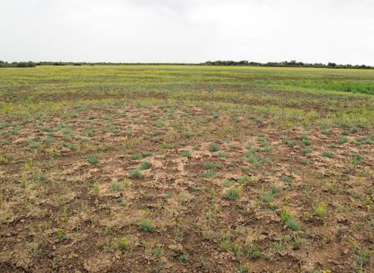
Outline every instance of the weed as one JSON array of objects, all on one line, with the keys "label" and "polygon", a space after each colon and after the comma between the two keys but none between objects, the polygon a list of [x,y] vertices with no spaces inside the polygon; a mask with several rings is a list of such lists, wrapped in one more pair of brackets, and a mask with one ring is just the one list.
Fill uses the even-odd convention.
[{"label": "weed", "polygon": [[286,222],[288,228],[290,228],[292,230],[296,231],[300,229],[300,228],[297,222],[291,218]]},{"label": "weed", "polygon": [[28,144],[30,148],[35,149],[39,148],[40,147],[40,143],[37,142],[33,140],[28,140],[27,143]]},{"label": "weed", "polygon": [[111,185],[111,189],[113,192],[117,192],[125,190],[124,189],[124,185],[122,183],[114,182]]},{"label": "weed", "polygon": [[261,253],[257,244],[253,243],[245,243],[245,245],[243,247],[243,251],[244,255],[252,260],[255,260],[261,257]]},{"label": "weed", "polygon": [[121,249],[127,249],[129,245],[128,238],[126,237],[121,237],[118,242],[118,248]]},{"label": "weed", "polygon": [[152,164],[150,162],[146,161],[144,162],[142,162],[139,168],[139,170],[147,170],[151,168]]},{"label": "weed", "polygon": [[143,157],[144,156],[140,153],[137,153],[133,154],[131,158],[134,160],[141,160]]},{"label": "weed", "polygon": [[214,170],[218,167],[217,166],[215,163],[211,162],[207,162],[204,164],[204,168],[207,170]]},{"label": "weed", "polygon": [[314,215],[318,217],[323,217],[326,213],[326,208],[325,204],[321,203],[318,203],[314,208]]},{"label": "weed", "polygon": [[143,175],[140,170],[136,169],[137,170],[133,170],[129,171],[129,177],[132,179],[142,179],[143,177]]},{"label": "weed", "polygon": [[241,265],[237,268],[236,272],[239,273],[249,273],[249,265],[247,264],[243,265]]},{"label": "weed", "polygon": [[231,187],[225,192],[224,197],[225,198],[231,201],[235,200],[240,197],[241,193],[241,192],[240,188],[238,188],[234,186],[232,187]]},{"label": "weed", "polygon": [[189,258],[189,255],[185,253],[183,253],[178,257],[180,258],[178,258],[180,262],[184,263],[188,262]]},{"label": "weed", "polygon": [[291,183],[292,181],[290,177],[285,175],[283,175],[280,179],[282,182],[287,183]]},{"label": "weed", "polygon": [[228,239],[224,239],[223,241],[222,239],[221,246],[221,250],[225,252],[228,251],[228,250],[230,246],[230,241]]},{"label": "weed", "polygon": [[211,169],[209,170],[207,170],[203,172],[203,177],[210,179],[214,178],[215,176],[215,171]]},{"label": "weed", "polygon": [[68,237],[65,231],[66,230],[59,228],[61,229],[57,229],[56,231],[56,235],[59,242],[60,242],[64,241],[68,239]]},{"label": "weed", "polygon": [[192,156],[190,151],[183,151],[182,154],[183,157],[191,158]]},{"label": "weed", "polygon": [[87,160],[91,165],[95,165],[99,163],[99,160],[97,156],[92,154],[89,155],[88,154],[86,158]]},{"label": "weed", "polygon": [[234,256],[238,256],[240,254],[241,250],[241,246],[239,244],[233,243],[231,244],[231,248],[232,252],[236,255]]},{"label": "weed", "polygon": [[353,251],[355,255],[355,259],[354,261],[353,268],[355,271],[356,272],[364,272],[364,267],[368,264],[369,264],[372,253],[363,248],[361,248],[356,245],[355,245]]},{"label": "weed", "polygon": [[330,152],[323,152],[322,156],[325,157],[329,158],[333,158],[333,154]]},{"label": "weed", "polygon": [[149,157],[153,155],[153,153],[149,151],[145,151],[147,152],[143,152],[143,156],[145,157]]},{"label": "weed", "polygon": [[221,149],[216,145],[214,144],[210,144],[208,148],[209,151],[212,152],[217,152]]},{"label": "weed", "polygon": [[286,210],[284,208],[281,212],[281,218],[282,220],[287,226],[289,228],[292,230],[296,231],[300,229],[300,228],[297,222],[292,218],[290,213]]},{"label": "weed", "polygon": [[330,136],[332,134],[331,131],[330,131],[326,129],[325,129],[321,131],[321,134],[328,136]]},{"label": "weed", "polygon": [[362,157],[361,155],[357,153],[353,153],[351,157],[352,159],[352,163],[355,167],[356,166],[362,161]]},{"label": "weed", "polygon": [[246,175],[239,177],[238,180],[239,183],[244,185],[247,184],[251,184],[253,182],[251,178],[247,175]]},{"label": "weed", "polygon": [[0,165],[6,165],[10,162],[10,158],[7,156],[0,155]]},{"label": "weed", "polygon": [[234,185],[234,181],[230,180],[226,179],[228,180],[224,180],[222,184],[222,186],[228,188]]},{"label": "weed", "polygon": [[265,203],[269,203],[273,202],[274,199],[272,194],[269,192],[264,192],[266,193],[261,193],[260,196],[260,200]]},{"label": "weed", "polygon": [[151,221],[147,219],[144,219],[141,221],[139,226],[142,231],[151,233],[152,231],[153,233],[154,227]]}]

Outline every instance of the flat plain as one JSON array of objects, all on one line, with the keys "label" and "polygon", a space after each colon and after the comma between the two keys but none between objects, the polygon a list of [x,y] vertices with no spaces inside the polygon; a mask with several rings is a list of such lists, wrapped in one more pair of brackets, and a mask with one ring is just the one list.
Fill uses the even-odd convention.
[{"label": "flat plain", "polygon": [[0,272],[6,272],[314,272],[374,272],[374,70],[190,66],[41,66],[34,68],[0,69]]}]

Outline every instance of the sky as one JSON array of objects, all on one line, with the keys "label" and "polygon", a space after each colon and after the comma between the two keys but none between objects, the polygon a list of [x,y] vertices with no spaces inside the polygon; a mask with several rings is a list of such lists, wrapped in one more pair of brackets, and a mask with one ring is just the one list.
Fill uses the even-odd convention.
[{"label": "sky", "polygon": [[0,0],[0,61],[68,61],[83,62],[182,62],[187,63],[204,62],[210,60],[246,60],[260,62],[294,60],[306,62],[329,62],[374,65],[374,0],[176,0]]}]

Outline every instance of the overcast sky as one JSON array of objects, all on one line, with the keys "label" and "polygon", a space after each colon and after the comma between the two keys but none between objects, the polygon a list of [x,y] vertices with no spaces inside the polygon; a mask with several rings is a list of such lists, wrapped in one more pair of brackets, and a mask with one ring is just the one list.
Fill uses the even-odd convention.
[{"label": "overcast sky", "polygon": [[331,62],[374,65],[374,0],[176,0],[0,0],[0,60],[11,61],[96,61],[119,62],[200,62],[220,59],[229,60],[272,61],[295,60],[307,62]]}]

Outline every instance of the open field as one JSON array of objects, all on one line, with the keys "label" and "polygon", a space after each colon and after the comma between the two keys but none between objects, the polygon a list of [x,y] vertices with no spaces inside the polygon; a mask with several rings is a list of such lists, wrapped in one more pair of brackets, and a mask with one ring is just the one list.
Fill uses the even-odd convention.
[{"label": "open field", "polygon": [[374,272],[374,70],[342,70],[320,69],[183,66],[43,66],[29,69],[0,69],[0,272],[288,272]]}]

